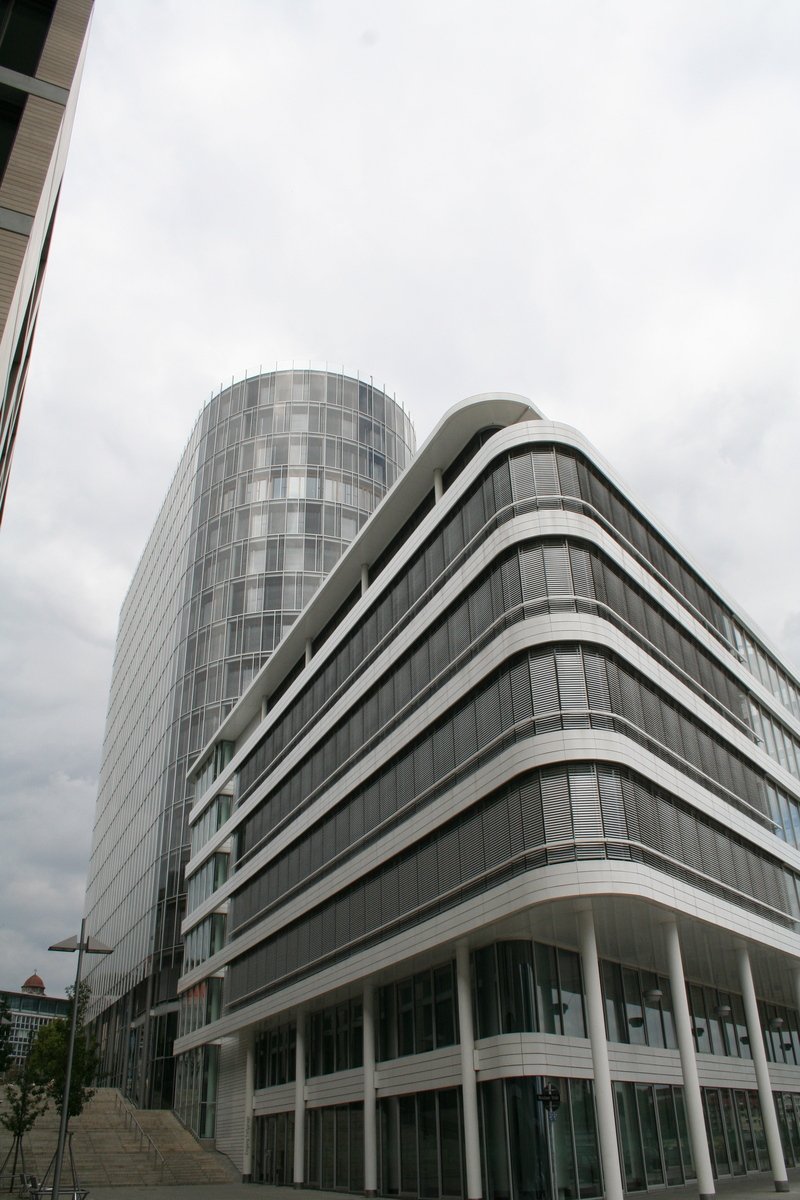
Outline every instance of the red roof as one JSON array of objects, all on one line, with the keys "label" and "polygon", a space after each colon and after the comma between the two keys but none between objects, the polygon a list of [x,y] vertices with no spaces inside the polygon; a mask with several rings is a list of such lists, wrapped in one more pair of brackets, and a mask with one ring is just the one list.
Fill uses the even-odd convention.
[{"label": "red roof", "polygon": [[23,989],[41,989],[43,993],[45,989],[44,982],[38,974],[34,973],[22,985]]}]

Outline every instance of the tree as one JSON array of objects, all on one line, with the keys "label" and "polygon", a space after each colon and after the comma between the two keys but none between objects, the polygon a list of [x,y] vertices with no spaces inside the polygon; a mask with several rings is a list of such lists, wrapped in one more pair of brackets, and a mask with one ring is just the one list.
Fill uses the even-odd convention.
[{"label": "tree", "polygon": [[[62,1110],[72,1007],[75,1001],[74,988],[69,988],[67,992],[71,1002],[66,1017],[53,1021],[39,1030],[30,1050],[28,1064],[32,1078],[44,1088],[48,1096],[52,1098],[60,1115]],[[88,1035],[85,1027],[90,991],[88,984],[83,982],[79,985],[77,1001],[78,1005],[76,1034],[72,1066],[68,1111],[68,1118],[79,1115],[85,1105],[94,1093],[90,1085],[96,1073],[98,1058],[96,1041]]]},{"label": "tree", "polygon": [[12,1058],[11,1047],[11,1010],[7,999],[3,998],[0,1002],[0,1075],[4,1074],[8,1068]]},{"label": "tree", "polygon": [[20,1158],[23,1176],[25,1172],[24,1153],[22,1147],[22,1139],[31,1129],[40,1115],[45,1111],[48,1101],[44,1087],[33,1080],[27,1062],[23,1068],[15,1068],[15,1074],[5,1088],[8,1107],[8,1111],[0,1116],[0,1122],[13,1136],[13,1144],[3,1164],[3,1172],[13,1153],[13,1162],[9,1187],[9,1191],[13,1190],[17,1172],[17,1165]]}]

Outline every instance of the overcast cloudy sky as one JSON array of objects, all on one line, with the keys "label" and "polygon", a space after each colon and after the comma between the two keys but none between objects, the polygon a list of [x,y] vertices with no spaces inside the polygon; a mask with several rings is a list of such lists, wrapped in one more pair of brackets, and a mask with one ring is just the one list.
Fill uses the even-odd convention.
[{"label": "overcast cloudy sky", "polygon": [[328,361],[386,384],[411,411],[421,440],[451,403],[490,388],[522,392],[553,417],[580,427],[691,552],[794,662],[800,659],[797,457],[800,437],[800,4],[784,0],[229,0],[98,0],[0,542],[0,986],[17,987],[34,967],[60,993],[75,965],[45,948],[79,926],[114,637],[121,600],[198,409],[221,381],[279,362]]}]

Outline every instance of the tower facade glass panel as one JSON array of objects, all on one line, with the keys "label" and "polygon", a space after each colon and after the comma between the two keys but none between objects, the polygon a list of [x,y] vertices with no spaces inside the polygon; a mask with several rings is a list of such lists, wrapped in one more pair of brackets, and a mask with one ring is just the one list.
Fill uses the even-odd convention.
[{"label": "tower facade glass panel", "polygon": [[[410,459],[414,446],[411,422],[397,402],[369,383],[341,374],[309,370],[272,372],[231,384],[205,406],[192,432],[122,609],[112,680],[87,893],[87,916],[92,933],[115,948],[90,974],[96,1030],[102,1046],[102,1081],[121,1087],[143,1105],[162,1106],[171,1103],[178,980],[184,959],[181,926],[186,900],[184,870],[190,851],[188,816],[195,790],[186,780],[188,767],[233,707]],[[228,855],[220,852],[193,886],[193,904],[227,878]],[[192,938],[189,953],[211,953],[224,937],[224,916],[218,915]],[[230,805],[224,795],[206,818],[205,833],[220,827]],[[226,746],[218,745],[211,770],[226,766]],[[214,985],[204,990],[203,1003],[216,1004]]]}]

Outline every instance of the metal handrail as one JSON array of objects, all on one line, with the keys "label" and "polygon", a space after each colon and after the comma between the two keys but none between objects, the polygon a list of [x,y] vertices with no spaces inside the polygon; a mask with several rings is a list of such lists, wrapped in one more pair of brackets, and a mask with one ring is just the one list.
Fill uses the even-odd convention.
[{"label": "metal handrail", "polygon": [[118,1089],[114,1089],[114,1096],[115,1108],[121,1110],[125,1119],[126,1125],[138,1137],[140,1150],[145,1146],[148,1153],[152,1151],[156,1161],[160,1166],[162,1180],[167,1165],[163,1155],[151,1137],[142,1127],[134,1115],[132,1106]]}]

